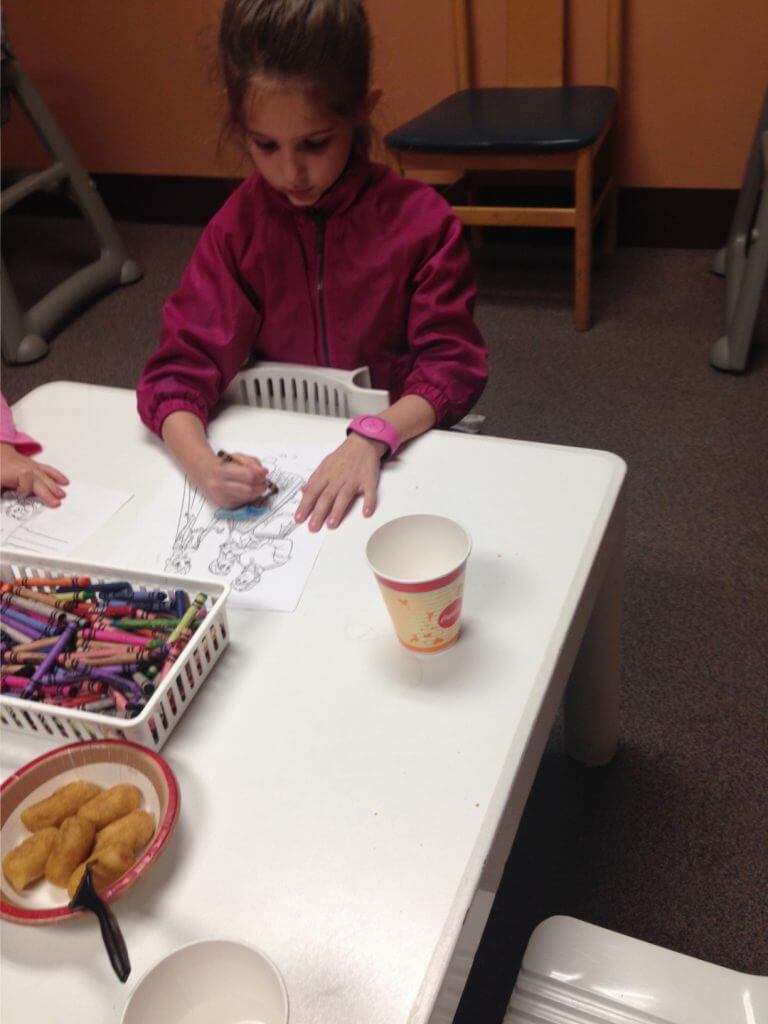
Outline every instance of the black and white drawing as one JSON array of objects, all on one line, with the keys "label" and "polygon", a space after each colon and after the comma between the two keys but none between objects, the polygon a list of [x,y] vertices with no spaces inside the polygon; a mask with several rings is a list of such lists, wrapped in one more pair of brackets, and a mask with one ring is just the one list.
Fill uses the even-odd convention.
[{"label": "black and white drawing", "polygon": [[299,474],[279,467],[276,459],[264,459],[263,464],[269,469],[269,479],[277,488],[277,492],[254,504],[230,511],[222,509],[212,510],[196,487],[185,477],[177,528],[172,550],[165,564],[165,571],[178,575],[187,575],[192,567],[193,553],[202,550],[209,553],[208,572],[227,580],[235,591],[247,591],[257,586],[266,572],[286,566],[293,556],[293,541],[290,536],[296,528],[295,516],[305,478]]},{"label": "black and white drawing", "polygon": [[253,454],[267,467],[270,481],[277,487],[277,492],[241,509],[223,510],[210,503],[192,482],[176,471],[168,474],[153,503],[144,511],[113,556],[150,570],[198,580],[213,579],[230,585],[230,603],[242,607],[291,612],[297,605],[325,536],[325,531],[310,532],[305,524],[297,524],[294,518],[302,497],[302,487],[332,446],[262,441],[257,444],[222,432],[214,432],[210,438],[214,451],[220,448],[233,453]]}]

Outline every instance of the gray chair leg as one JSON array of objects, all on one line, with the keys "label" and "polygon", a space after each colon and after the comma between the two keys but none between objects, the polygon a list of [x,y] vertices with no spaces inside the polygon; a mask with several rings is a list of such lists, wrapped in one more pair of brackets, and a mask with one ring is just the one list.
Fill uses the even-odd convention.
[{"label": "gray chair leg", "polygon": [[[724,265],[726,281],[726,333],[716,341],[711,350],[710,361],[717,369],[741,373],[746,367],[762,291],[768,272],[768,94],[767,90],[748,160],[733,222],[724,254]],[[713,269],[718,273],[718,252]]]},{"label": "gray chair leg", "polygon": [[128,255],[112,219],[94,185],[66,138],[4,39],[3,44],[3,87],[14,97],[53,160],[53,164],[44,171],[29,175],[3,191],[0,200],[0,213],[4,213],[23,198],[35,191],[53,184],[66,183],[69,192],[98,240],[100,257],[64,281],[26,312],[20,307],[6,269],[2,266],[2,355],[10,363],[25,363],[42,357],[49,350],[45,340],[63,320],[90,299],[116,286],[133,283],[142,277],[141,267]]},{"label": "gray chair leg", "polygon": [[711,266],[711,272],[719,276],[724,277],[726,272],[726,247],[721,247],[716,253]]},{"label": "gray chair leg", "polygon": [[0,298],[2,302],[2,353],[9,363],[27,363],[41,358],[49,352],[49,345],[42,336],[30,332],[25,314],[19,304],[14,290],[11,285],[4,262],[0,274]]}]

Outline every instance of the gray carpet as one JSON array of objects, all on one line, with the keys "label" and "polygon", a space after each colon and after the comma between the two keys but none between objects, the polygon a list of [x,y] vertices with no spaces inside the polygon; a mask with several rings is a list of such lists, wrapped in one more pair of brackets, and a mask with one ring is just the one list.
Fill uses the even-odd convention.
[{"label": "gray carpet", "polygon": [[[741,971],[768,974],[768,718],[766,711],[768,599],[768,468],[768,303],[762,306],[750,367],[744,376],[723,375],[707,365],[708,348],[722,330],[724,282],[710,274],[711,251],[625,248],[595,268],[595,328],[578,336],[571,329],[571,286],[567,252],[544,245],[527,251],[523,260],[481,252],[479,322],[491,349],[491,381],[477,409],[488,416],[486,433],[618,452],[629,464],[621,751],[607,770],[586,770],[565,757],[559,723],[549,744],[456,1020],[458,1024],[499,1024],[530,930],[550,913],[568,914]],[[130,250],[146,270],[142,282],[107,295],[70,323],[56,338],[49,356],[34,366],[3,368],[3,390],[11,403],[39,384],[60,378],[131,387],[156,340],[163,298],[173,289],[199,232],[194,228],[125,224],[120,227]],[[3,246],[20,295],[29,303],[49,282],[85,260],[85,233],[76,222],[7,217]]]}]

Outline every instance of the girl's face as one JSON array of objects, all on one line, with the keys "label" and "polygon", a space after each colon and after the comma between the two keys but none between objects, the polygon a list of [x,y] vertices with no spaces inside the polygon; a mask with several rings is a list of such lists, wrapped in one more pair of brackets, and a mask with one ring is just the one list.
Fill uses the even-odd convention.
[{"label": "girl's face", "polygon": [[256,169],[272,187],[284,194],[295,207],[308,207],[315,203],[335,182],[345,167],[351,151],[356,124],[353,119],[338,116],[316,101],[300,86],[258,83],[245,98],[245,128],[248,150]]}]

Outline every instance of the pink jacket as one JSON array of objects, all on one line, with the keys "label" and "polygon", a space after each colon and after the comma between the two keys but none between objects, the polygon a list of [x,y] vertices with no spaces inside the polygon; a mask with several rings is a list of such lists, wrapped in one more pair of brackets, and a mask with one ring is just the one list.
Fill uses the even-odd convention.
[{"label": "pink jacket", "polygon": [[248,361],[265,360],[352,369],[369,365],[374,387],[388,389],[393,400],[408,393],[422,396],[435,408],[438,425],[447,426],[459,420],[476,402],[487,380],[487,351],[472,317],[475,294],[474,276],[460,224],[445,201],[430,187],[402,178],[385,167],[355,156],[335,185],[311,208],[297,209],[256,174],[237,189],[205,229],[178,288],[166,302],[159,347],[146,364],[138,388],[138,409],[145,424],[158,434],[165,417],[175,410],[191,410],[207,425],[210,412],[233,377]]},{"label": "pink jacket", "polygon": [[28,456],[34,455],[42,451],[42,446],[28,435],[16,429],[11,411],[4,397],[0,394],[0,443],[7,443],[13,446],[21,454]]}]

